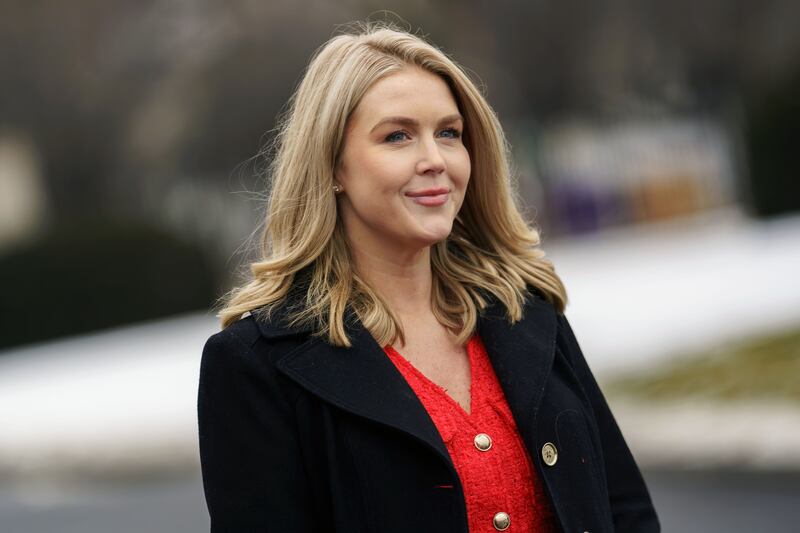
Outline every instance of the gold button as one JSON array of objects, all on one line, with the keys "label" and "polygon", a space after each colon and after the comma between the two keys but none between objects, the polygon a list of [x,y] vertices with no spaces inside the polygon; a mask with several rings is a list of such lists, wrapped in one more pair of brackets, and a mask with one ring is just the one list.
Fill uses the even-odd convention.
[{"label": "gold button", "polygon": [[556,448],[554,444],[547,442],[543,446],[541,451],[545,464],[549,466],[553,466],[556,462],[558,457],[558,453]]},{"label": "gold button", "polygon": [[490,449],[492,445],[491,439],[488,435],[484,433],[479,433],[474,438],[474,444],[477,449],[481,451],[486,451]]},{"label": "gold button", "polygon": [[499,512],[494,515],[493,520],[493,524],[496,530],[502,531],[507,529],[510,525],[510,518],[508,514],[504,512]]}]

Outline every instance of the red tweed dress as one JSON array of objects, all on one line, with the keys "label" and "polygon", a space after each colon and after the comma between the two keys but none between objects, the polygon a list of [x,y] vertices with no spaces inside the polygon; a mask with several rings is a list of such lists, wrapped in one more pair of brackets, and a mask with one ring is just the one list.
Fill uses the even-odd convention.
[{"label": "red tweed dress", "polygon": [[558,529],[543,487],[520,436],[511,412],[480,337],[475,333],[467,343],[471,374],[471,405],[469,414],[441,387],[426,377],[390,345],[385,346],[384,350],[417,395],[435,424],[448,450],[463,487],[470,533],[494,533],[501,530],[510,533],[525,533],[556,532]]}]

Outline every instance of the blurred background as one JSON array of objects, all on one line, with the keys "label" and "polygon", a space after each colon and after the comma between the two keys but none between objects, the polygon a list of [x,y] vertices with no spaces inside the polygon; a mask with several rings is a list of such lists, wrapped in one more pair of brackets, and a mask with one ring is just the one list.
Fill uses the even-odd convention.
[{"label": "blurred background", "polygon": [[277,121],[313,52],[350,20],[390,20],[426,36],[467,69],[498,114],[512,146],[520,199],[569,291],[568,316],[650,486],[665,532],[785,530],[800,519],[796,506],[800,477],[800,161],[793,143],[800,137],[800,4],[791,0],[624,0],[541,2],[316,1],[86,0],[75,2],[3,0],[0,21],[0,312],[0,532],[207,531],[208,521],[198,469],[195,404],[200,353],[205,340],[220,327],[209,307],[245,273],[263,211],[265,152]]}]

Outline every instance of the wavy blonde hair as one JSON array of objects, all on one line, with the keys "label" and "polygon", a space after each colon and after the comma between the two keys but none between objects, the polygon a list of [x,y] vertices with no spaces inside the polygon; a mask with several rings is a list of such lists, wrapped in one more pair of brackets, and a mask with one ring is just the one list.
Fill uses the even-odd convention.
[{"label": "wavy blonde hair", "polygon": [[442,77],[450,87],[464,120],[463,139],[471,159],[472,171],[465,198],[448,239],[431,246],[432,288],[432,309],[436,319],[456,336],[457,342],[465,343],[475,328],[479,311],[487,306],[487,296],[493,295],[505,305],[510,323],[520,319],[529,284],[540,291],[562,314],[567,302],[566,289],[540,247],[540,233],[523,220],[512,188],[509,149],[498,119],[480,91],[458,64],[425,40],[385,22],[362,22],[351,25],[352,31],[335,36],[316,51],[279,124],[275,145],[277,149],[268,171],[271,182],[260,249],[261,259],[250,264],[252,279],[223,296],[219,315],[225,328],[249,311],[268,317],[272,309],[284,302],[302,269],[304,303],[292,311],[290,325],[311,325],[315,335],[326,336],[329,343],[340,346],[351,346],[345,330],[345,315],[348,305],[381,346],[405,339],[400,321],[377,292],[355,271],[332,188],[348,119],[364,94],[375,82],[412,64]]}]

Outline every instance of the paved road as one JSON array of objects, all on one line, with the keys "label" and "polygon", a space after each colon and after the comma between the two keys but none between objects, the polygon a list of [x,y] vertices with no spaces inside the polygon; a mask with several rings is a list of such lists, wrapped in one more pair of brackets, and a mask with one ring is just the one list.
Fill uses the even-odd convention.
[{"label": "paved road", "polygon": [[683,472],[644,472],[665,533],[722,533],[787,532],[800,530],[800,472],[761,474],[738,472],[691,473]]},{"label": "paved road", "polygon": [[[208,520],[199,479],[190,479],[115,485],[109,484],[86,487],[71,487],[67,490],[0,487],[0,531],[6,533],[183,533],[208,531]],[[729,473],[645,472],[665,533],[693,533],[780,532],[797,531],[800,523],[800,473],[777,474]]]}]

